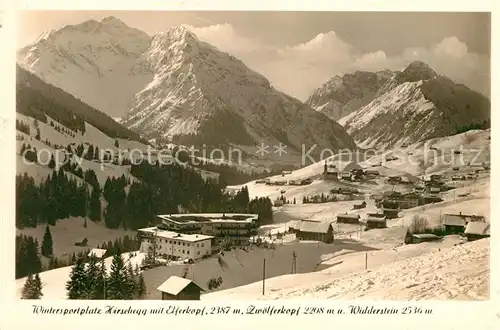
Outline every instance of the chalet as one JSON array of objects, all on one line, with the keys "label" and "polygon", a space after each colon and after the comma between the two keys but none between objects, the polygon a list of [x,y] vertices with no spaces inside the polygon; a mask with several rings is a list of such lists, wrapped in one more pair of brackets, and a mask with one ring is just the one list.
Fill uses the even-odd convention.
[{"label": "chalet", "polygon": [[361,201],[363,202],[354,204],[353,209],[362,209],[366,207],[367,205],[366,201]]},{"label": "chalet", "polygon": [[422,233],[424,234],[413,234],[411,237],[411,242],[412,244],[416,244],[425,242],[436,241],[440,239],[440,237],[436,235],[427,233]]},{"label": "chalet", "polygon": [[367,175],[372,177],[376,177],[380,176],[380,172],[375,170],[368,170],[364,173]]},{"label": "chalet", "polygon": [[388,181],[389,184],[397,184],[401,182],[401,176],[390,176],[387,181]]},{"label": "chalet", "polygon": [[452,170],[454,171],[458,171],[461,169],[458,167],[453,167]]},{"label": "chalet", "polygon": [[352,180],[352,176],[351,172],[341,172],[340,175],[341,180],[351,181]]},{"label": "chalet", "polygon": [[452,181],[465,181],[466,179],[466,178],[463,174],[462,176],[458,175],[454,175],[453,177],[452,175]]},{"label": "chalet", "polygon": [[419,180],[419,178],[415,176],[408,174],[404,174],[406,175],[401,176],[401,183],[406,184],[414,184],[418,182]]},{"label": "chalet", "polygon": [[358,224],[359,224],[360,220],[360,218],[359,214],[350,214],[344,213],[346,214],[341,214],[337,215],[337,223]]},{"label": "chalet", "polygon": [[281,199],[277,199],[273,202],[273,206],[278,207],[283,206],[285,202]]},{"label": "chalet", "polygon": [[422,205],[441,202],[443,201],[443,199],[435,195],[434,195],[425,194],[420,197],[420,204]]},{"label": "chalet", "polygon": [[399,215],[399,207],[398,203],[393,202],[383,201],[382,204],[382,212],[384,216],[388,219],[393,219],[398,217]]},{"label": "chalet", "polygon": [[176,276],[172,276],[157,288],[162,294],[162,300],[200,300],[201,291],[205,291],[203,289],[192,281],[188,279]]},{"label": "chalet", "polygon": [[429,193],[432,194],[439,194],[441,192],[441,188],[439,187],[429,187],[428,190]]},{"label": "chalet", "polygon": [[366,221],[366,229],[382,228],[386,228],[387,226],[386,218],[383,214],[373,213],[369,213],[367,218]]},{"label": "chalet", "polygon": [[333,229],[330,222],[323,222],[308,220],[301,220],[299,226],[299,227],[296,231],[296,237],[301,240],[313,240],[320,241],[326,243],[332,243],[334,238],[333,233]]},{"label": "chalet", "polygon": [[443,178],[443,176],[439,174],[434,174],[430,176],[430,180],[433,181],[441,181]]},{"label": "chalet", "polygon": [[485,222],[473,221],[475,222],[470,222],[468,223],[464,233],[467,238],[468,241],[472,241],[484,238],[490,237],[490,224]]},{"label": "chalet", "polygon": [[301,180],[301,185],[308,185],[312,183],[312,179],[309,178]]},{"label": "chalet", "polygon": [[342,172],[350,172],[352,173],[358,171],[363,171],[363,167],[358,164],[354,162],[351,162],[345,166],[342,170]]},{"label": "chalet", "polygon": [[88,257],[92,256],[93,255],[99,260],[103,258],[107,251],[108,250],[94,248],[89,252]]},{"label": "chalet", "polygon": [[459,216],[461,215],[450,214],[446,214],[444,215],[443,216],[443,224],[447,233],[455,234],[462,233],[464,232],[466,227],[467,223],[464,217]]}]

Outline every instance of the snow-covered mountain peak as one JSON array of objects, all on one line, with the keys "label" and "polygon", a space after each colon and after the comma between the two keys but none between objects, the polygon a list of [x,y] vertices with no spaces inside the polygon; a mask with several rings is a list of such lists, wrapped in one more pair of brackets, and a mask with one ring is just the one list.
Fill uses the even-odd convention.
[{"label": "snow-covered mountain peak", "polygon": [[438,75],[430,66],[425,63],[421,61],[412,61],[401,73],[406,79],[406,81],[410,82],[422,80],[427,80],[436,78]]}]

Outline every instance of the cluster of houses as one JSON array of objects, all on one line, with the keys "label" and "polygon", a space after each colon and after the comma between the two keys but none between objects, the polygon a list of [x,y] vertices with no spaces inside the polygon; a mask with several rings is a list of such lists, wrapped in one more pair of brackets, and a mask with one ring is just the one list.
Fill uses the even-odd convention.
[{"label": "cluster of houses", "polygon": [[333,180],[356,181],[360,181],[371,178],[376,178],[381,174],[377,171],[365,171],[362,166],[354,162],[349,163],[344,167],[342,169],[338,168],[336,164],[329,163],[325,161],[323,173],[323,179],[328,180]]},{"label": "cluster of houses", "polygon": [[[442,223],[445,235],[454,234],[462,235],[467,238],[467,241],[472,241],[484,238],[490,237],[490,224],[486,221],[484,216],[460,214],[444,214],[442,217]],[[420,233],[416,234],[412,234],[408,239],[407,243],[412,243],[412,244],[439,240],[442,237],[435,234],[429,233]]]},{"label": "cluster of houses", "polygon": [[288,180],[280,180],[260,179],[255,181],[256,184],[263,184],[275,186],[282,186],[286,185],[295,186],[301,186],[308,185],[312,183],[312,179],[308,178],[304,179]]},{"label": "cluster of houses", "polygon": [[337,223],[340,223],[356,225],[360,225],[364,224],[366,230],[378,228],[387,228],[387,218],[384,214],[378,213],[368,213],[366,219],[362,223],[360,214],[354,214],[345,213],[337,215]]}]

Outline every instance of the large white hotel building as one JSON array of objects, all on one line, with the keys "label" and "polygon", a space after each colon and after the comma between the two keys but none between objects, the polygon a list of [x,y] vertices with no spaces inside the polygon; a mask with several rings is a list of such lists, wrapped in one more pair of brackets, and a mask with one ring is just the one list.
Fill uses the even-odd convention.
[{"label": "large white hotel building", "polygon": [[256,235],[258,214],[199,214],[185,214],[157,215],[161,223],[156,227],[139,229],[139,235],[143,242],[140,249],[147,249],[154,240],[156,240],[156,249],[158,254],[170,255],[180,258],[189,258],[196,259],[200,258],[204,255],[212,253],[212,249],[217,248],[223,240],[227,239],[231,240],[234,245],[240,245],[248,243],[250,237]]}]

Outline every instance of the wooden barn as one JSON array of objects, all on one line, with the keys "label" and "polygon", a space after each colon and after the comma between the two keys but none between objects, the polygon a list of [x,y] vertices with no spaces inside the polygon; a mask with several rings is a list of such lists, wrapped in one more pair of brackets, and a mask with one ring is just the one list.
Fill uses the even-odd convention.
[{"label": "wooden barn", "polygon": [[360,222],[360,215],[358,214],[350,214],[344,213],[346,214],[341,214],[337,215],[337,223],[355,224],[359,224]]},{"label": "wooden barn", "polygon": [[372,214],[368,214],[368,216],[366,220],[366,229],[382,228],[386,228],[387,226],[386,218],[383,214],[371,213]]},{"label": "wooden barn", "polygon": [[484,238],[490,237],[490,224],[485,222],[476,221],[474,222],[470,222],[468,223],[464,233],[467,238],[468,241],[473,241]]},{"label": "wooden barn", "polygon": [[162,300],[200,300],[201,291],[205,291],[203,289],[192,281],[188,279],[176,276],[172,276],[163,283],[156,289],[162,292]]},{"label": "wooden barn", "polygon": [[333,229],[330,222],[324,222],[309,220],[301,220],[297,230],[296,231],[296,238],[303,240],[309,240],[320,241],[326,243],[332,243],[334,239],[333,233]]},{"label": "wooden barn", "polygon": [[465,219],[459,215],[453,214],[444,214],[443,217],[443,226],[444,226],[447,233],[451,234],[455,234],[464,233],[467,223]]}]

